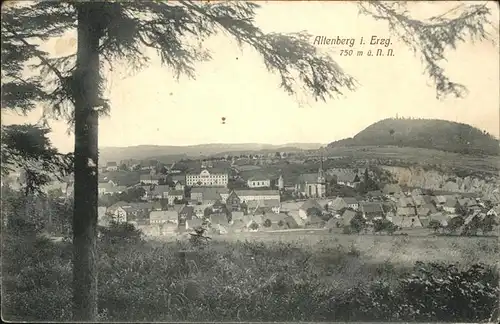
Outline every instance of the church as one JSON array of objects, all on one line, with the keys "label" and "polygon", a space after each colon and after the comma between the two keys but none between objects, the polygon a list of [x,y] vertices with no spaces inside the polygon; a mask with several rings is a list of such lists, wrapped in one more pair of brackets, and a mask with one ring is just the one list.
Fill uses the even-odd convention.
[{"label": "church", "polygon": [[295,186],[295,192],[309,198],[321,198],[326,197],[326,177],[325,173],[323,169],[323,161],[321,161],[321,165],[317,173],[311,173],[301,174]]}]

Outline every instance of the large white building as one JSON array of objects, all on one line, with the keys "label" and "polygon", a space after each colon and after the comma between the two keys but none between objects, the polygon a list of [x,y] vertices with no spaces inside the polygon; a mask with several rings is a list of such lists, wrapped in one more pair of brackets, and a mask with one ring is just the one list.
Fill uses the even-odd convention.
[{"label": "large white building", "polygon": [[261,177],[258,176],[254,177],[253,177],[247,180],[247,184],[249,188],[267,188],[271,187],[271,180],[265,177],[259,176]]},{"label": "large white building", "polygon": [[255,201],[270,200],[275,200],[280,201],[280,194],[278,190],[260,190],[244,189],[242,190],[234,190],[234,191],[239,198],[240,198],[241,202]]},{"label": "large white building", "polygon": [[199,186],[224,187],[227,187],[228,181],[228,174],[222,172],[214,173],[210,173],[206,168],[199,173],[190,173],[186,174],[186,185],[194,187]]}]

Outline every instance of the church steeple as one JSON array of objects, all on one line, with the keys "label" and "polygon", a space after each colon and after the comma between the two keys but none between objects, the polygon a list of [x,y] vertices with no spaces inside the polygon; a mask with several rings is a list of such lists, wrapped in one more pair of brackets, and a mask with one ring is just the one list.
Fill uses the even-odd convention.
[{"label": "church steeple", "polygon": [[320,163],[320,167],[318,171],[318,183],[320,184],[324,184],[326,181],[323,168],[323,156],[321,152]]}]

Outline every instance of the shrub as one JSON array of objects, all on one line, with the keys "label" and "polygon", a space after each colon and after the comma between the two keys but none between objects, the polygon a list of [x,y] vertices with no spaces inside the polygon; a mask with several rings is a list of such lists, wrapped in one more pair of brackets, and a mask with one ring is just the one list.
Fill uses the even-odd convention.
[{"label": "shrub", "polygon": [[418,316],[421,320],[438,321],[455,321],[459,320],[474,322],[478,322],[489,318],[493,311],[498,308],[498,273],[493,269],[483,264],[475,264],[465,270],[461,270],[454,264],[449,265],[437,263],[426,264],[418,262],[411,277],[401,280],[401,290],[410,312],[409,316]]},{"label": "shrub", "polygon": [[125,223],[121,223],[111,222],[109,227],[99,227],[99,236],[101,241],[105,243],[138,243],[142,241],[142,233],[138,228],[137,230],[133,224]]},{"label": "shrub", "polygon": [[346,224],[343,228],[343,232],[341,233],[346,234],[352,234],[353,232],[351,228],[351,226],[347,225]]}]

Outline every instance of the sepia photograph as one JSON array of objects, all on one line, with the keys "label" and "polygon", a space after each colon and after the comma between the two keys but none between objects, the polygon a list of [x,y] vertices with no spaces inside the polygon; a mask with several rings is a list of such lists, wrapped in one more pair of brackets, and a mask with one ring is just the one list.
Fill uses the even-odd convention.
[{"label": "sepia photograph", "polygon": [[3,322],[151,322],[311,322],[419,322],[498,323],[500,319],[500,54],[499,6],[497,1],[173,1],[162,0],[90,1],[25,1],[2,1],[1,22],[1,316]]}]

